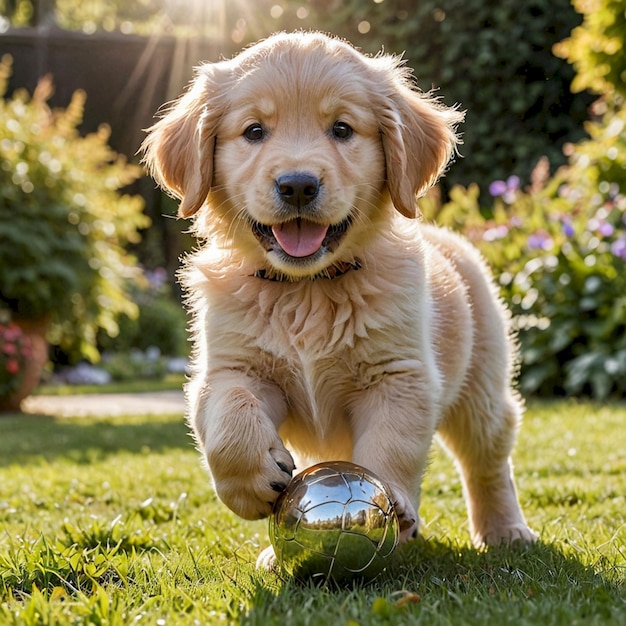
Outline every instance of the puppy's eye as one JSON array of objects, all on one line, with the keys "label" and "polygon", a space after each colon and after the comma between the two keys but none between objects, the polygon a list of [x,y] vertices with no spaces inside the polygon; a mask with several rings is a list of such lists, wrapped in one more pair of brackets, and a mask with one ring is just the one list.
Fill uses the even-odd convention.
[{"label": "puppy's eye", "polygon": [[259,142],[265,138],[265,131],[262,126],[258,123],[254,123],[247,127],[244,132],[243,135],[248,141],[253,142]]},{"label": "puppy's eye", "polygon": [[336,121],[332,128],[332,136],[338,139],[345,140],[349,139],[353,134],[353,130],[346,122]]}]

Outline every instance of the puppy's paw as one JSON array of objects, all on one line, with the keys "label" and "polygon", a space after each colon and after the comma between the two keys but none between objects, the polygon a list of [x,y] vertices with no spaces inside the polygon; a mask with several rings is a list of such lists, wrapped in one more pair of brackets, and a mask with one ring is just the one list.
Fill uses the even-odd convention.
[{"label": "puppy's paw", "polygon": [[[215,489],[220,499],[234,512],[242,518],[252,520],[269,516],[275,501],[290,482],[295,467],[291,455],[278,440],[270,449],[246,459],[241,458],[238,463],[224,464],[213,456],[210,463]],[[226,471],[230,468],[231,472]]]},{"label": "puppy's paw", "polygon": [[521,522],[519,523],[497,527],[492,527],[480,532],[472,532],[472,541],[477,548],[485,548],[489,546],[520,544],[530,544],[536,542],[538,537],[525,523]]},{"label": "puppy's paw", "polygon": [[400,532],[399,542],[403,543],[416,537],[418,532],[419,522],[419,518],[412,503],[410,498],[402,491],[398,489],[392,489],[394,501],[394,507],[399,520]]},{"label": "puppy's paw", "polygon": [[256,569],[263,569],[271,572],[275,572],[279,569],[278,564],[277,558],[273,547],[269,546],[262,551],[257,559],[256,564]]}]

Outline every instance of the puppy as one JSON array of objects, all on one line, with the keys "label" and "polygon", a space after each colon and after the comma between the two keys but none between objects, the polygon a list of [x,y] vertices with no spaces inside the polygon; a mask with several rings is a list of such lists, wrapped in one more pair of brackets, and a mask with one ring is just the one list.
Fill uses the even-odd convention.
[{"label": "puppy", "polygon": [[[292,477],[295,457],[300,469],[318,460],[351,460],[377,473],[393,491],[404,540],[417,533],[421,481],[435,432],[455,460],[462,478],[472,540],[476,546],[534,539],[518,503],[509,460],[523,408],[511,386],[514,352],[506,313],[480,254],[457,235],[417,221],[416,198],[434,184],[454,154],[461,113],[414,89],[410,73],[399,59],[386,55],[366,57],[345,42],[317,33],[278,34],[245,50],[233,59],[200,66],[191,87],[150,130],[144,145],[146,161],[156,181],[180,199],[179,216],[193,218],[193,230],[204,244],[187,260],[181,274],[193,312],[193,372],[186,389],[190,424],[207,461],[218,497],[238,515],[249,520],[270,515],[273,503]],[[273,565],[271,549],[260,557],[261,565]]]}]

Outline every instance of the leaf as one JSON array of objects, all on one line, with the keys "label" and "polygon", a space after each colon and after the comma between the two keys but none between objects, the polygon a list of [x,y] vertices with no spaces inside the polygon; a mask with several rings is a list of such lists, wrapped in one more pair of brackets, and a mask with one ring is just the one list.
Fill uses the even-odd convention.
[{"label": "leaf", "polygon": [[594,371],[601,365],[605,357],[604,354],[597,352],[589,352],[572,360],[566,364],[565,369],[566,373],[565,386],[569,393],[575,394],[581,391],[585,384],[591,380],[594,375]]}]

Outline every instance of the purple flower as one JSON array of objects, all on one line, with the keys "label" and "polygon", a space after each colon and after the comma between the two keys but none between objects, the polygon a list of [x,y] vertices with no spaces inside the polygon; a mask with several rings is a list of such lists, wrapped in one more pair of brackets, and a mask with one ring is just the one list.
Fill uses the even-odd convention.
[{"label": "purple flower", "polygon": [[528,249],[542,250],[546,251],[551,249],[553,245],[553,241],[551,236],[544,230],[540,230],[528,236],[527,243]]},{"label": "purple flower", "polygon": [[594,232],[603,237],[609,237],[614,234],[615,230],[614,226],[603,219],[593,217],[588,221],[587,228],[589,231]]},{"label": "purple flower", "polygon": [[492,197],[502,197],[505,202],[512,203],[515,199],[516,193],[520,186],[520,179],[516,176],[510,176],[506,181],[498,180],[492,182],[489,187],[489,191]]},{"label": "purple flower", "polygon": [[615,229],[614,228],[610,223],[604,221],[599,224],[598,231],[603,237],[609,237],[613,234]]},{"label": "purple flower", "polygon": [[623,234],[620,238],[616,239],[611,245],[611,252],[617,257],[625,261],[626,261],[626,234]]},{"label": "purple flower", "polygon": [[155,268],[157,269],[145,271],[145,275],[149,282],[152,289],[156,291],[163,287],[167,282],[167,271],[163,268]]},{"label": "purple flower", "polygon": [[502,180],[496,180],[491,183],[489,187],[490,194],[494,197],[498,197],[504,195],[507,190],[506,182]]},{"label": "purple flower", "polygon": [[509,190],[515,190],[519,189],[520,185],[520,179],[518,176],[512,175],[514,176],[510,176],[507,180],[507,186]]},{"label": "purple flower", "polygon": [[570,220],[566,218],[562,218],[562,231],[565,235],[565,236],[569,238],[575,235],[575,230]]}]

